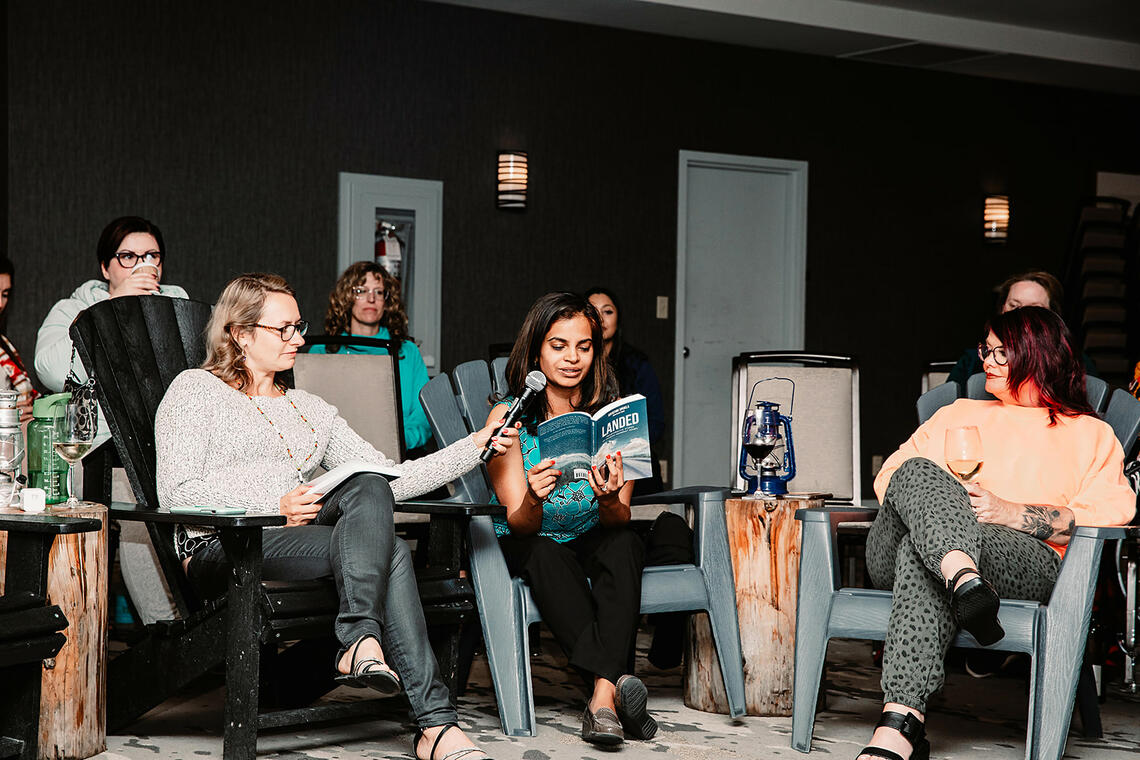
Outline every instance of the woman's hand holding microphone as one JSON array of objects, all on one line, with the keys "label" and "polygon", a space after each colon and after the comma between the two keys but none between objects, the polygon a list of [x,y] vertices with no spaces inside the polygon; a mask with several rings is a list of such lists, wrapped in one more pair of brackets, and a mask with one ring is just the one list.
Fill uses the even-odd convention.
[{"label": "woman's hand holding microphone", "polygon": [[512,427],[506,428],[499,432],[499,428],[504,424],[506,418],[501,418],[471,435],[472,440],[481,448],[486,448],[489,440],[490,446],[497,456],[504,456],[518,438],[518,430],[522,423],[517,423]]}]

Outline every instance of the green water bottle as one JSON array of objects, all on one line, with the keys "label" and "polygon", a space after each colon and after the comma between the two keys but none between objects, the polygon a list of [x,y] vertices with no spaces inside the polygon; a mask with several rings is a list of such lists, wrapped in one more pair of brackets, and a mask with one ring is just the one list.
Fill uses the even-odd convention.
[{"label": "green water bottle", "polygon": [[68,463],[56,453],[53,445],[56,437],[56,420],[64,416],[66,405],[71,395],[69,391],[39,398],[33,404],[33,420],[27,425],[27,463],[29,486],[44,489],[47,504],[61,503],[68,498],[67,487]]}]

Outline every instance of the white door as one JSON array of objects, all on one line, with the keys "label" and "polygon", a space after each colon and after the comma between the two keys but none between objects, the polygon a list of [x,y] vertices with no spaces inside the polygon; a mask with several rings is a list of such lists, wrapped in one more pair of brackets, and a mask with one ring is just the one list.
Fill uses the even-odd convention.
[{"label": "white door", "polygon": [[679,172],[676,370],[675,378],[673,486],[724,484],[735,432],[731,418],[731,361],[740,352],[803,349],[806,240],[807,162],[680,151]]}]

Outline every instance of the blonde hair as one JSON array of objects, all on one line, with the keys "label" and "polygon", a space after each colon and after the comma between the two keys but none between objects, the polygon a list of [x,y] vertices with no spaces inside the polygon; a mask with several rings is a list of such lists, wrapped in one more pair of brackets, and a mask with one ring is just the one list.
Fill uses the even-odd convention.
[{"label": "blonde hair", "polygon": [[240,390],[253,381],[252,377],[245,364],[242,350],[236,337],[249,329],[260,320],[268,293],[283,293],[295,298],[295,293],[284,278],[274,274],[260,273],[241,274],[226,285],[213,309],[206,328],[207,357],[201,368],[210,372],[228,384],[235,385]]},{"label": "blonde hair", "polygon": [[[339,278],[330,295],[325,321],[325,334],[333,336],[349,332],[352,311],[355,301],[353,288],[363,286],[368,274],[372,274],[382,281],[385,289],[384,306],[379,323],[388,330],[390,339],[398,342],[408,338],[408,320],[400,294],[400,282],[377,263],[369,261],[360,261],[349,266]],[[330,351],[339,351],[341,346],[329,346]]]}]

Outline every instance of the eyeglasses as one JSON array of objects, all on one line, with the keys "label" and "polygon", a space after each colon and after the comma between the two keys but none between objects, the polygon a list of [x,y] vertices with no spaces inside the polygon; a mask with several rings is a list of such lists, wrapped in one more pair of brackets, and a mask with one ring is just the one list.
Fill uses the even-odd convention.
[{"label": "eyeglasses", "polygon": [[353,287],[352,291],[354,298],[357,300],[367,299],[371,295],[377,300],[385,300],[386,292],[384,288],[375,288]]},{"label": "eyeglasses", "polygon": [[120,265],[125,268],[133,268],[139,259],[144,263],[158,265],[162,264],[163,254],[161,251],[154,250],[139,254],[129,251],[121,251],[114,254]]},{"label": "eyeglasses", "polygon": [[289,342],[297,332],[303,337],[307,332],[309,324],[306,320],[302,320],[296,323],[279,326],[273,326],[258,324],[253,324],[248,326],[258,327],[278,333],[283,342]]},{"label": "eyeglasses", "polygon": [[982,343],[979,343],[977,348],[979,357],[983,362],[992,354],[995,363],[1001,366],[1005,366],[1008,360],[1006,352],[1003,346],[998,346],[991,349]]}]

